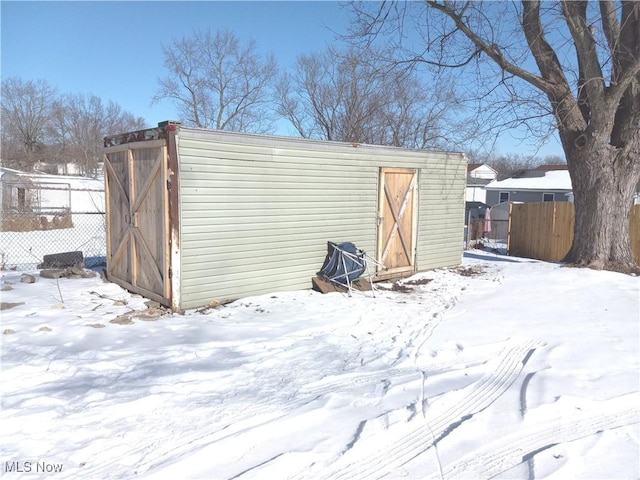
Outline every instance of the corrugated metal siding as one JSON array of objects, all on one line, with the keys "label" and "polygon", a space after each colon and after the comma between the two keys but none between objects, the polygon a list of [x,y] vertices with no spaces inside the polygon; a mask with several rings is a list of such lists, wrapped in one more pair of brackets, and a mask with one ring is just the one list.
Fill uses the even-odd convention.
[{"label": "corrugated metal siding", "polygon": [[[189,308],[209,303],[213,298],[221,301],[250,295],[310,287],[310,279],[320,267],[326,254],[326,241],[351,241],[375,257],[379,167],[394,167],[420,168],[420,208],[417,265],[419,270],[460,263],[462,244],[463,199],[466,175],[466,163],[460,154],[431,153],[366,146],[352,147],[348,145],[235,134],[182,128],[178,135],[181,230],[181,307]],[[425,248],[429,242],[438,242],[438,248]]]}]

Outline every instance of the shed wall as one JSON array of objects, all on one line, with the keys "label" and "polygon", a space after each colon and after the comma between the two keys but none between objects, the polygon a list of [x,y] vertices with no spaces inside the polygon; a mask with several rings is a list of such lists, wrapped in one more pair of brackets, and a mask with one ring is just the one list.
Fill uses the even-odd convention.
[{"label": "shed wall", "polygon": [[416,268],[420,270],[459,264],[461,259],[466,165],[463,155],[319,142],[225,133],[181,128],[176,138],[179,161],[180,245],[180,298],[182,309],[210,303],[214,299],[222,301],[244,296],[310,287],[310,278],[319,270],[325,257],[327,241],[351,241],[375,258],[379,169],[383,167],[419,168],[419,209]]}]

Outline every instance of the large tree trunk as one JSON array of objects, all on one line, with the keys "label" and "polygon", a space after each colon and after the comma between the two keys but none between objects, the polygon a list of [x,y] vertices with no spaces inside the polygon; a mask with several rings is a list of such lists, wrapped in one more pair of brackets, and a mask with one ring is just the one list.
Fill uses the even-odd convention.
[{"label": "large tree trunk", "polygon": [[593,268],[620,271],[628,273],[640,271],[631,249],[629,230],[630,215],[634,194],[640,179],[640,162],[632,156],[628,149],[616,149],[603,137],[583,135],[581,141],[563,142],[572,181],[575,207],[575,220],[573,245],[565,259],[566,262]]}]

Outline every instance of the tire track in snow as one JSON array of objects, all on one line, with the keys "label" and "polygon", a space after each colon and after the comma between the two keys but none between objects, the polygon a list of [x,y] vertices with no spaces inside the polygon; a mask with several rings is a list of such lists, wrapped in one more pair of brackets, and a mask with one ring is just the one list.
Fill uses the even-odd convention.
[{"label": "tire track in snow", "polygon": [[[486,447],[472,452],[456,462],[443,467],[444,477],[448,479],[463,478],[491,478],[529,460],[536,454],[556,444],[577,440],[604,431],[632,425],[640,423],[640,394],[634,393],[602,402],[597,402],[593,407],[594,412],[584,412],[568,418],[564,417],[543,423],[534,427],[525,428],[521,431],[503,438],[490,444]],[[435,475],[431,478],[438,479],[441,475]]]},{"label": "tire track in snow", "polygon": [[[364,373],[355,371],[339,375],[333,375],[300,387],[295,398],[284,400],[280,397],[243,405],[230,405],[227,409],[228,413],[218,418],[214,424],[205,427],[190,435],[183,435],[180,444],[165,448],[155,442],[151,444],[146,443],[131,451],[131,455],[139,454],[143,456],[137,463],[137,472],[149,472],[191,451],[270,424],[288,415],[292,412],[328,395],[335,393],[351,392],[355,388],[365,388],[370,390],[373,398],[383,382],[397,378],[401,379],[401,384],[420,378],[414,369],[406,367],[389,370],[380,370]],[[468,358],[458,358],[435,363],[430,371],[434,374],[454,369],[460,369],[486,362],[479,354]]]},{"label": "tire track in snow", "polygon": [[[379,370],[368,372],[354,372],[330,376],[303,386],[299,390],[299,396],[285,403],[274,401],[265,401],[233,408],[234,411],[218,419],[215,424],[198,431],[196,435],[184,436],[180,445],[173,444],[170,449],[154,444],[152,449],[149,445],[140,446],[139,451],[145,451],[144,458],[137,462],[137,471],[142,472],[149,472],[182,455],[194,450],[267,425],[325,396],[335,393],[346,393],[361,389],[369,389],[373,399],[382,396],[377,394],[381,386],[387,385],[386,390],[391,386],[420,380],[422,374],[413,367],[396,367],[390,370]],[[486,352],[483,348],[473,352],[467,352],[459,357],[432,362],[426,372],[431,377],[454,370],[461,370],[487,363]]]},{"label": "tire track in snow", "polygon": [[[424,375],[431,377],[447,372],[479,366],[488,362],[482,352],[476,355],[430,363],[429,368],[421,368],[419,372],[414,366],[401,367],[378,371],[362,372],[357,371],[329,377],[323,379],[301,387],[300,392],[305,395],[316,396],[321,396],[338,391],[346,391],[387,382],[393,384],[419,381]],[[404,379],[400,382],[393,381],[393,380]]]},{"label": "tire track in snow", "polygon": [[[388,382],[392,385],[396,384],[395,380],[402,379],[399,383],[405,383],[419,380],[422,376],[412,367],[368,372],[355,372],[338,376],[327,377],[321,380],[301,387],[299,397],[285,404],[278,404],[267,401],[245,406],[217,420],[215,426],[211,427],[208,432],[202,432],[189,438],[184,438],[180,446],[173,445],[165,451],[154,446],[149,455],[138,464],[137,470],[141,472],[150,471],[164,464],[164,459],[177,457],[201,447],[265,426],[318,399],[333,393],[342,393],[369,387],[373,398],[377,396],[376,392],[383,383]],[[487,362],[482,352],[472,356],[441,361],[433,364],[427,373],[431,376],[446,372],[480,365]]]},{"label": "tire track in snow", "polygon": [[493,371],[484,375],[479,381],[460,391],[445,394],[425,412],[424,422],[413,428],[411,432],[396,440],[382,451],[357,459],[351,460],[357,449],[352,449],[338,460],[335,467],[327,474],[314,475],[334,480],[347,480],[381,478],[394,471],[431,447],[467,419],[491,405],[507,390],[519,375],[525,363],[536,348],[543,346],[539,341],[510,339],[498,358],[493,361]]}]

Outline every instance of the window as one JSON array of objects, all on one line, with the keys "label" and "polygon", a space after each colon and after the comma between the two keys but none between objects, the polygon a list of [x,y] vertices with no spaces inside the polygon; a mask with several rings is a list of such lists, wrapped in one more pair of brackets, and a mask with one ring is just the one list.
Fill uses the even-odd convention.
[{"label": "window", "polygon": [[499,195],[499,203],[508,202],[509,200],[509,192],[500,192]]},{"label": "window", "polygon": [[543,193],[543,202],[553,202],[554,200],[554,193]]}]

